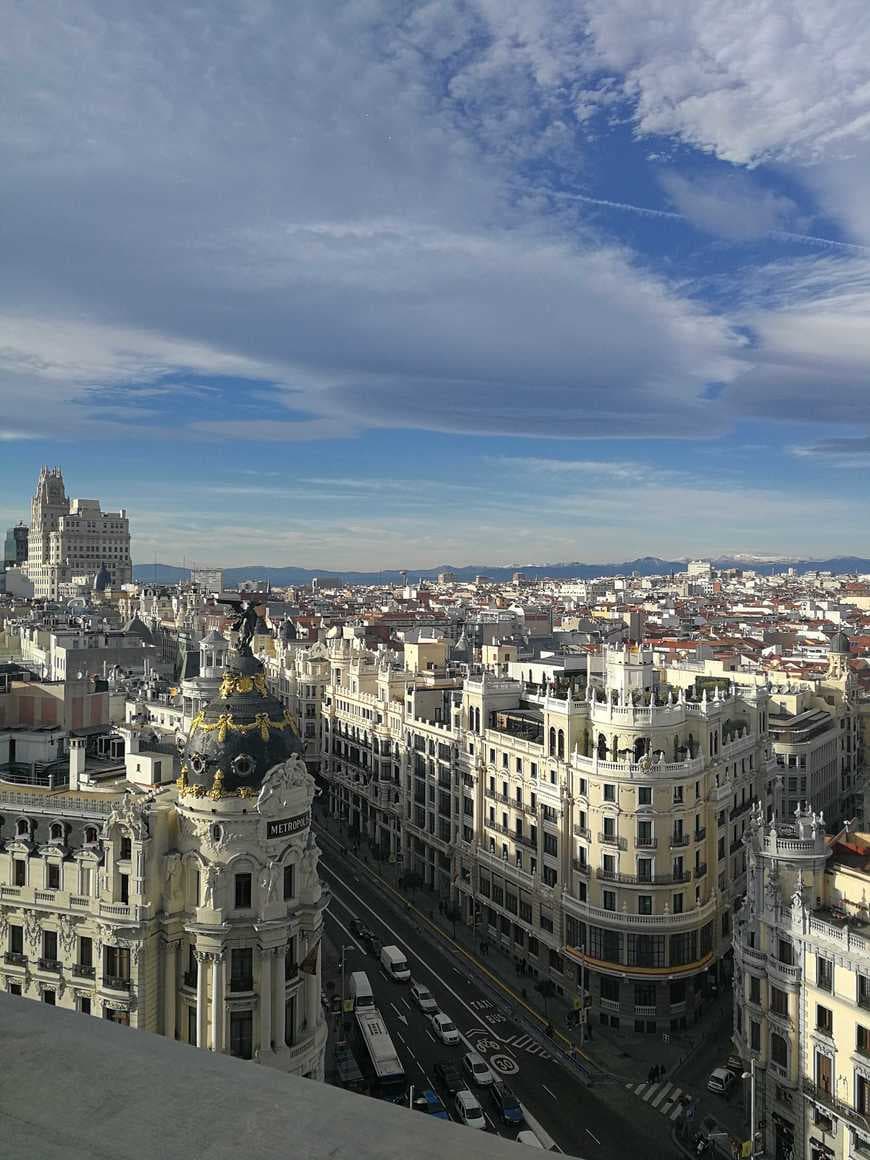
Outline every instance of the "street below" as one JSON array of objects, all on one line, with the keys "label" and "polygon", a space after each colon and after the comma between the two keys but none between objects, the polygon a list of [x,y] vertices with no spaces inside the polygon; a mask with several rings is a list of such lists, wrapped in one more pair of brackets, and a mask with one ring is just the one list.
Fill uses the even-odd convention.
[{"label": "street below", "polygon": [[[346,981],[355,970],[366,971],[379,1008],[405,1068],[409,1085],[436,1090],[455,1119],[448,1093],[440,1090],[433,1070],[438,1061],[450,1061],[460,1068],[465,1051],[476,1050],[486,1059],[496,1076],[509,1084],[527,1112],[528,1124],[542,1140],[571,1155],[593,1160],[630,1156],[672,1160],[677,1153],[664,1125],[652,1133],[637,1124],[636,1107],[619,1083],[589,1085],[586,1073],[548,1049],[546,1037],[522,1019],[521,1008],[476,966],[444,940],[422,928],[412,908],[394,900],[384,886],[354,858],[342,856],[339,840],[321,829],[318,835],[323,854],[319,867],[333,895],[325,922],[335,964],[344,953]],[[351,920],[359,919],[385,944],[395,944],[406,953],[414,980],[427,984],[438,1004],[459,1028],[463,1043],[448,1048],[435,1039],[427,1020],[411,1001],[408,984],[396,983],[382,972],[379,961],[351,932]],[[480,1101],[491,1130],[514,1140],[517,1130],[500,1122],[488,1091],[468,1084]],[[341,989],[340,973],[331,980]]]}]

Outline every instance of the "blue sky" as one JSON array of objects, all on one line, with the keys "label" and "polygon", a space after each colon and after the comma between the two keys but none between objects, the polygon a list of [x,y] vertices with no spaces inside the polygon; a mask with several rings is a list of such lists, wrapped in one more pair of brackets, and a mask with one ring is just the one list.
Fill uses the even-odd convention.
[{"label": "blue sky", "polygon": [[308,2],[80,3],[11,10],[0,49],[3,272],[0,278],[0,521],[24,518],[40,463],[61,463],[70,492],[131,509],[137,561],[369,568],[750,552],[803,555],[870,554],[866,528],[870,359],[870,16],[864,0],[498,0]]}]

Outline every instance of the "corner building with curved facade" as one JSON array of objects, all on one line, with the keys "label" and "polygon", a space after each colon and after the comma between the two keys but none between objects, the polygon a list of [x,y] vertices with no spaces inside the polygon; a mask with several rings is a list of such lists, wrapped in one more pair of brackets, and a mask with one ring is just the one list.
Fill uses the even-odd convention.
[{"label": "corner building with curved facade", "polygon": [[465,683],[466,740],[463,749],[467,763],[465,821],[460,849],[459,881],[468,917],[525,956],[531,942],[536,965],[565,989],[580,991],[594,1021],[641,1033],[679,1030],[692,1020],[713,980],[730,973],[732,916],[745,885],[746,857],[742,838],[754,801],[768,811],[773,763],[767,735],[767,689],[739,689],[725,681],[689,692],[664,686],[647,653],[622,647],[603,650],[603,678],[589,683],[584,694],[531,695],[518,682],[485,676]]},{"label": "corner building with curved facade", "polygon": [[[268,692],[260,663],[231,652],[217,695],[192,721],[177,783],[143,792],[123,781],[58,792],[0,782],[0,979],[5,991],[165,1035],[211,1051],[257,1060],[260,1064],[322,1080],[327,1029],[320,1002],[320,942],[325,901],[317,871],[319,853],[310,826],[314,781],[306,770],[295,722]],[[72,740],[70,773],[83,759],[82,744]]]}]

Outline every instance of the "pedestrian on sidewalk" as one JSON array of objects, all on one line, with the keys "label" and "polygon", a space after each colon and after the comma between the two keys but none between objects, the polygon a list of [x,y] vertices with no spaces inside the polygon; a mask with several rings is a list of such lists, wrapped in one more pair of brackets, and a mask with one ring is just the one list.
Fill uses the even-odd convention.
[{"label": "pedestrian on sidewalk", "polygon": [[647,1082],[650,1084],[654,1082],[655,1075],[655,1071],[654,1067],[650,1066],[648,1073],[648,1077]]}]

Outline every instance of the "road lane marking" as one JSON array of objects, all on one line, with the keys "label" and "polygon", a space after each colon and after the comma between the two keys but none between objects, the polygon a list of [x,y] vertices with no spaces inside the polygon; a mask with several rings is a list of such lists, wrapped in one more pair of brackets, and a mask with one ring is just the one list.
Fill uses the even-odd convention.
[{"label": "road lane marking", "polygon": [[[369,873],[378,885],[389,890],[404,908],[405,914],[409,917],[413,911],[418,921],[426,924],[438,937],[451,946],[453,950],[469,961],[482,974],[514,1003],[522,1007],[537,1021],[543,1025],[544,1017],[527,1002],[499,976],[493,973],[473,954],[442,931],[420,911],[409,903],[391,883],[367,866]],[[598,1066],[582,1049],[578,1049],[560,1030],[554,1034],[566,1047],[571,1049],[573,1062],[582,1070],[586,1071],[585,1063],[594,1068]],[[374,916],[408,947],[407,941],[396,935],[381,916],[358,896],[332,868],[324,862],[322,869],[333,875]],[[339,839],[317,825],[316,832],[332,840],[337,846],[341,845]],[[416,958],[425,965],[425,961],[415,953]],[[359,876],[354,876],[354,881],[359,884]]]},{"label": "road lane marking", "polygon": [[[361,952],[365,953],[364,949],[356,938],[334,913],[330,913],[330,917],[336,922],[355,945]],[[346,909],[350,909],[347,906]]]},{"label": "road lane marking", "polygon": [[410,1004],[406,998],[402,997],[402,1001],[406,1007],[410,1010],[411,1008]]},{"label": "road lane marking", "polygon": [[434,1037],[428,1029],[427,1027],[425,1030],[426,1035],[432,1040],[433,1044],[434,1043],[436,1042]]},{"label": "road lane marking", "polygon": [[658,1105],[663,1099],[666,1094],[672,1087],[672,1083],[668,1082],[651,1102],[651,1107],[658,1107]]},{"label": "road lane marking", "polygon": [[394,1011],[399,1020],[406,1026],[408,1025],[407,1017],[402,1014],[399,1010],[395,1003],[391,1002],[390,1005]]},{"label": "road lane marking", "polygon": [[541,1086],[553,1099],[557,1099],[554,1093],[546,1085],[542,1083]]},{"label": "road lane marking", "polygon": [[675,1121],[679,1115],[681,1108],[681,1104],[676,1102],[670,1114],[669,1118],[671,1121]]},{"label": "road lane marking", "polygon": [[601,1141],[587,1128],[585,1130],[596,1143],[600,1145]]}]

